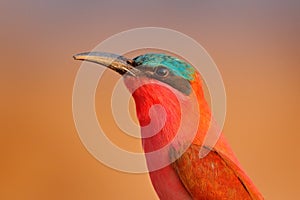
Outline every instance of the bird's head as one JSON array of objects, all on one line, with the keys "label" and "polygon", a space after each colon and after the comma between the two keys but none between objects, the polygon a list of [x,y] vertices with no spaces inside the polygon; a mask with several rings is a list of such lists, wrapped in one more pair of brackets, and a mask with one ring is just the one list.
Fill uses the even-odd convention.
[{"label": "bird's head", "polygon": [[173,90],[176,90],[186,96],[189,96],[195,88],[195,83],[200,83],[199,75],[193,66],[182,60],[173,56],[168,55],[164,54],[153,53],[149,53],[135,57],[134,59],[129,59],[122,56],[117,55],[109,53],[95,52],[87,52],[74,55],[74,59],[87,61],[97,63],[101,65],[105,66],[113,70],[122,75],[128,88],[130,89],[133,87],[128,83],[135,84],[138,82],[143,84],[150,83],[156,83],[162,86],[166,86]]},{"label": "bird's head", "polygon": [[123,76],[125,84],[134,98],[136,106],[137,115],[141,126],[146,126],[154,121],[157,127],[163,120],[160,111],[154,111],[150,112],[151,107],[158,104],[164,107],[165,111],[167,114],[166,125],[162,130],[174,133],[169,135],[167,139],[169,141],[173,137],[180,125],[180,123],[182,112],[188,113],[191,115],[200,110],[200,115],[208,113],[207,108],[207,104],[204,98],[200,76],[196,69],[188,63],[176,57],[164,54],[150,53],[138,56],[133,59],[126,58],[115,54],[96,52],[90,52],[86,53],[81,53],[74,56],[74,59],[92,62],[105,66],[109,68]]}]

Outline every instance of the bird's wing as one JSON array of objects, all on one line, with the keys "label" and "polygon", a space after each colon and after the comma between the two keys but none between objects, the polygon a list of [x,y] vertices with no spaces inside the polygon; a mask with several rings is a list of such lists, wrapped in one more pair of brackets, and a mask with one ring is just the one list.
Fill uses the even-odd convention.
[{"label": "bird's wing", "polygon": [[172,164],[184,186],[194,199],[203,199],[207,200],[226,199],[262,200],[263,198],[254,185],[238,164],[235,158],[231,159],[233,155],[231,150],[228,156],[222,152],[227,149],[228,145],[224,146],[219,153],[214,149],[207,155],[203,158],[199,158],[200,145],[192,144],[183,155]]},{"label": "bird's wing", "polygon": [[221,136],[218,142],[214,148],[214,149],[226,163],[235,173],[238,178],[239,176],[239,178],[241,182],[245,187],[247,189],[253,200],[262,200],[264,199],[262,195],[254,184],[242,168],[241,165],[237,159],[229,145],[222,135]]}]

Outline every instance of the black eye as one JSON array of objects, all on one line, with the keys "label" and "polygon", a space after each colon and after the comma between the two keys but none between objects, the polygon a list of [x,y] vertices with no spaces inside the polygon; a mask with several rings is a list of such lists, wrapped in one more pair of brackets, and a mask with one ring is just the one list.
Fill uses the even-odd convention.
[{"label": "black eye", "polygon": [[169,73],[169,72],[168,68],[161,66],[157,67],[156,66],[154,73],[155,71],[155,74],[162,77],[166,77]]}]

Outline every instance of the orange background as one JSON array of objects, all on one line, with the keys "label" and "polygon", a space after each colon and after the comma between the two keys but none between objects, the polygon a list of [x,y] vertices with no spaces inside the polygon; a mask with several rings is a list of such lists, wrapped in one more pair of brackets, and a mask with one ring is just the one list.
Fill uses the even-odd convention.
[{"label": "orange background", "polygon": [[[223,2],[167,1],[102,1],[95,2],[63,0],[43,1],[30,0],[21,2],[5,1],[0,3],[1,44],[0,51],[1,62],[0,85],[0,154],[1,158],[0,173],[0,199],[128,199],[157,199],[147,174],[131,174],[115,171],[103,165],[91,156],[81,143],[76,132],[72,116],[72,92],[74,80],[80,63],[72,60],[73,54],[93,49],[97,44],[112,35],[131,28],[149,26],[159,26],[174,29],[189,35],[203,45],[217,64],[224,80],[227,94],[227,115],[224,132],[246,171],[267,199],[279,200],[299,198],[300,160],[300,127],[300,103],[299,17],[300,3],[295,1],[252,1],[241,3],[230,1]],[[124,148],[128,145],[127,141],[114,136],[119,130],[114,126],[110,137]],[[115,74],[107,71],[108,82],[113,83],[119,77]],[[96,95],[107,96],[110,92],[108,87]]]}]

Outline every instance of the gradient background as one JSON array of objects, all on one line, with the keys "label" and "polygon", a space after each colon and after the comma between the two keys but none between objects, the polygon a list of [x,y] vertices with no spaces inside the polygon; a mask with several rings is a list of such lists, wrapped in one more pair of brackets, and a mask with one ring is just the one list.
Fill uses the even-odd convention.
[{"label": "gradient background", "polygon": [[[246,171],[268,200],[296,199],[300,197],[299,183],[300,175],[300,149],[299,145],[300,133],[300,60],[299,56],[300,48],[300,2],[291,0],[283,1],[275,0],[239,2],[231,1],[144,1],[111,1],[29,0],[25,1],[0,1],[1,42],[0,53],[1,58],[0,87],[1,96],[0,101],[0,199],[125,199],[157,199],[147,174],[129,174],[116,171],[104,166],[91,156],[81,143],[74,126],[71,107],[73,83],[78,69],[81,63],[72,59],[72,54],[90,50],[103,40],[112,35],[131,28],[150,26],[159,26],[174,29],[189,35],[203,45],[217,64],[225,82],[228,104],[228,109],[224,132]],[[119,79],[115,73],[107,72],[107,87],[102,88],[97,96],[109,97],[110,84]],[[111,134],[113,141],[125,148],[130,143]],[[111,119],[102,123],[110,127]],[[114,126],[111,131],[117,133],[118,129]]]}]

